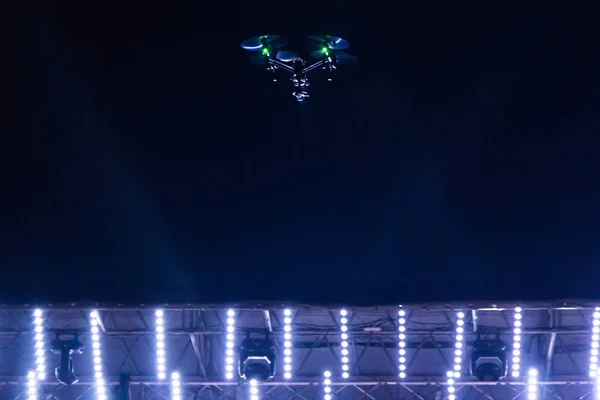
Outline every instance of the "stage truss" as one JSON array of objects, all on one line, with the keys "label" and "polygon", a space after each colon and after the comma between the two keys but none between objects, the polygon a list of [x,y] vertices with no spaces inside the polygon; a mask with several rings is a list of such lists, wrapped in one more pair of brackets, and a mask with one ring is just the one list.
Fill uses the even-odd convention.
[{"label": "stage truss", "polygon": [[[350,379],[340,379],[340,352],[339,307],[289,306],[292,311],[293,379],[284,381],[281,361],[274,380],[261,385],[261,399],[323,399],[322,377],[325,370],[331,370],[334,399],[403,399],[440,400],[448,397],[446,372],[451,368],[454,343],[454,315],[460,310],[466,313],[465,343],[467,351],[482,329],[498,331],[507,344],[511,344],[513,304],[405,305],[407,324],[407,378],[398,379],[398,306],[361,308],[349,307]],[[171,399],[168,381],[159,382],[156,377],[154,311],[160,308],[165,313],[167,361],[168,370],[181,372],[185,399],[205,399],[212,400],[249,399],[246,382],[226,381],[224,374],[226,309],[236,309],[236,336],[238,343],[247,333],[258,334],[271,330],[279,354],[283,344],[283,306],[244,304],[227,306],[142,306],[136,307],[89,305],[43,306],[46,317],[45,333],[50,338],[59,333],[64,337],[77,336],[86,348],[84,354],[74,356],[75,371],[80,381],[72,386],[64,386],[50,373],[45,381],[40,383],[40,399],[95,399],[92,357],[90,353],[90,310],[99,310],[102,322],[101,335],[105,376],[114,399]],[[581,302],[564,302],[553,304],[519,304],[523,309],[523,367],[536,367],[540,371],[539,399],[593,399],[595,386],[589,377],[590,350],[593,304]],[[35,363],[32,324],[33,307],[5,307],[0,312],[0,399],[25,399],[27,375]],[[456,384],[458,399],[519,399],[526,391],[525,378],[507,378],[499,383],[479,382],[469,377],[468,358],[463,363],[462,376]],[[47,359],[49,372],[57,365],[59,358],[48,351]],[[129,397],[116,394],[122,387]]]}]

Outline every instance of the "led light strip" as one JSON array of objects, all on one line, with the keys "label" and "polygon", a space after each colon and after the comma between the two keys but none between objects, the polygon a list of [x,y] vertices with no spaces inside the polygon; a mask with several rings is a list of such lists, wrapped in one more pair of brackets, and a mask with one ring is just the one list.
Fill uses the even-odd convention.
[{"label": "led light strip", "polygon": [[182,400],[181,385],[181,377],[179,372],[173,372],[171,375],[171,400]]},{"label": "led light strip", "polygon": [[284,378],[288,380],[292,378],[292,325],[292,313],[290,309],[284,309],[284,343]]},{"label": "led light strip", "polygon": [[34,336],[35,358],[35,363],[36,365],[35,370],[37,379],[41,380],[45,380],[46,376],[46,359],[45,355],[46,353],[44,331],[44,323],[43,312],[40,308],[33,311]]},{"label": "led light strip", "polygon": [[38,373],[35,372],[37,371],[30,371],[27,376],[27,390],[28,400],[38,400],[38,377],[37,379]]},{"label": "led light strip", "polygon": [[520,375],[521,359],[521,347],[522,319],[522,311],[521,307],[517,307],[514,309],[513,322],[513,340],[512,351],[511,376],[514,378],[518,378]]},{"label": "led light strip", "polygon": [[341,359],[342,379],[349,379],[349,348],[348,350],[349,345],[348,338],[349,340],[348,327],[348,314],[347,310],[343,309],[340,312],[340,326],[341,336],[340,334],[341,342],[340,341],[341,349]]},{"label": "led light strip", "polygon": [[538,373],[537,369],[533,368],[532,368],[528,370],[527,389],[528,394],[527,395],[527,399],[530,400],[537,400],[538,398]]},{"label": "led light strip", "polygon": [[232,308],[227,311],[226,331],[227,329],[226,338],[226,343],[225,372],[225,376],[227,380],[232,380],[234,376],[235,348],[235,312]]},{"label": "led light strip", "polygon": [[406,333],[405,335],[406,327],[406,313],[402,308],[398,312],[398,334],[399,360],[399,379],[405,379],[406,377],[406,342]]},{"label": "led light strip", "polygon": [[448,396],[448,400],[456,400],[455,391],[456,393],[455,379],[461,378],[462,362],[464,351],[463,349],[465,316],[464,312],[457,312],[456,317],[455,339],[454,350],[454,361],[453,370],[447,371]]},{"label": "led light strip", "polygon": [[256,379],[252,379],[249,381],[250,387],[250,400],[259,400],[260,398],[259,393],[258,382]]},{"label": "led light strip", "polygon": [[600,336],[600,307],[596,307],[593,314],[592,327],[592,331],[590,347],[590,354],[589,377],[600,377],[600,374],[598,374],[599,364],[599,358]]},{"label": "led light strip", "polygon": [[90,314],[91,332],[92,346],[94,370],[95,383],[97,398],[99,400],[107,400],[106,385],[103,373],[102,362],[102,354],[100,342],[100,316],[97,310],[93,310]]},{"label": "led light strip", "polygon": [[160,381],[165,380],[167,376],[166,360],[165,337],[165,329],[164,310],[156,310],[155,313],[156,346],[156,354],[157,376]]},{"label": "led light strip", "polygon": [[323,389],[324,393],[323,400],[332,400],[332,396],[331,391],[332,393],[331,384],[331,372],[327,370],[327,371],[324,372]]}]

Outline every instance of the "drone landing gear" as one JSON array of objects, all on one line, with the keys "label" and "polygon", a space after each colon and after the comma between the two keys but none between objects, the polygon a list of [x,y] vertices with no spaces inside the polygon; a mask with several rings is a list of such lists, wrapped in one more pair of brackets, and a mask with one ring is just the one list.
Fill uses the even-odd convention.
[{"label": "drone landing gear", "polygon": [[295,88],[296,87],[301,88],[301,89],[310,86],[310,82],[308,80],[305,76],[302,76],[294,75],[291,80]]},{"label": "drone landing gear", "polygon": [[291,79],[294,87],[298,89],[298,91],[293,92],[293,95],[299,103],[310,97],[309,93],[305,90],[311,85],[305,73],[295,73]]},{"label": "drone landing gear", "polygon": [[293,96],[295,97],[298,102],[303,102],[305,99],[310,97],[310,95],[308,92],[304,91],[299,91],[301,92],[293,92]]},{"label": "drone landing gear", "polygon": [[266,68],[266,71],[271,72],[272,81],[274,82],[278,82],[277,75],[276,77],[277,68],[275,65],[271,65]]}]

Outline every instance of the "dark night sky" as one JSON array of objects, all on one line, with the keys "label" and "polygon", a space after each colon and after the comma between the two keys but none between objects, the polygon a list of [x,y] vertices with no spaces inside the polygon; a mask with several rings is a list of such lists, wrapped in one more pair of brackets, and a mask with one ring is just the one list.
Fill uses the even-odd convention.
[{"label": "dark night sky", "polygon": [[[600,259],[599,63],[592,10],[559,8],[448,5],[394,6],[389,2],[336,3],[220,3],[181,2],[178,7],[133,1],[127,9],[107,1],[85,6],[69,3],[18,7],[9,2],[4,7],[0,41],[3,57],[0,93],[7,97],[1,129],[2,194],[0,198],[0,299],[7,301],[87,299],[125,301],[217,302],[260,299],[353,304],[451,300],[597,297]],[[296,104],[287,87],[274,85],[258,67],[251,65],[239,42],[249,36],[275,32],[290,37],[290,49],[308,53],[307,34],[323,32],[345,36],[361,63],[340,73],[339,79],[328,87],[315,77],[313,96],[306,104]]]}]

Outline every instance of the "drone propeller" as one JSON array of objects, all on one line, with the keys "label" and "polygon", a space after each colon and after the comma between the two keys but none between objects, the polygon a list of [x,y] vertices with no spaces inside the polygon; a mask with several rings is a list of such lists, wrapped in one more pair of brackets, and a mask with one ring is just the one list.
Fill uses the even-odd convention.
[{"label": "drone propeller", "polygon": [[287,39],[279,35],[264,35],[250,38],[245,40],[241,43],[241,47],[246,50],[253,51],[266,51],[268,52],[273,49],[278,49],[285,46],[287,43]]},{"label": "drone propeller", "polygon": [[339,51],[325,52],[321,50],[316,50],[310,53],[312,57],[317,59],[321,59],[329,55],[335,63],[342,64],[352,64],[358,62],[358,58],[354,56],[344,52]]},{"label": "drone propeller", "polygon": [[[269,64],[269,53],[261,52],[260,54],[256,54],[250,57],[250,63],[257,65],[265,65]],[[284,50],[277,51],[277,53],[275,58],[283,62],[290,62],[297,57],[297,54],[293,52]]]},{"label": "drone propeller", "polygon": [[344,52],[339,51],[341,52],[334,52],[334,58],[338,64],[351,64],[356,63],[358,62],[358,58],[354,56]]},{"label": "drone propeller", "polygon": [[290,62],[297,57],[297,54],[291,51],[281,50],[277,52],[276,58],[281,61],[284,62]]},{"label": "drone propeller", "polygon": [[331,50],[344,50],[350,48],[350,43],[346,40],[340,37],[327,35],[313,35],[308,38],[315,41],[316,41],[327,47]]}]

